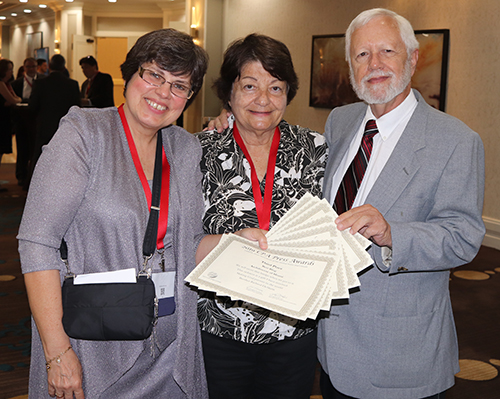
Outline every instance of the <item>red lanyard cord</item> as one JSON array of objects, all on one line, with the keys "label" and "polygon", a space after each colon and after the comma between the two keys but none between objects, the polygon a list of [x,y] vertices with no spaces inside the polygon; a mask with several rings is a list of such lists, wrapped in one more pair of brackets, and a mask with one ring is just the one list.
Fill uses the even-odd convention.
[{"label": "red lanyard cord", "polygon": [[[163,249],[164,245],[163,240],[166,234],[168,223],[170,176],[170,165],[167,159],[164,148],[162,154],[162,173],[161,186],[160,207],[157,240],[157,249]],[[152,195],[151,190],[140,161],[139,156],[124,112],[123,103],[118,109],[119,113],[126,135],[127,140],[135,167],[141,181],[146,198],[149,210],[151,210]]]},{"label": "red lanyard cord", "polygon": [[254,165],[250,155],[237,128],[236,123],[234,123],[233,130],[233,134],[236,142],[243,152],[250,165],[251,173],[252,188],[260,229],[269,230],[271,213],[273,187],[274,183],[274,174],[280,138],[280,132],[278,127],[276,127],[273,138],[269,155],[266,174],[266,182],[264,192],[264,200],[262,197],[260,185]]}]

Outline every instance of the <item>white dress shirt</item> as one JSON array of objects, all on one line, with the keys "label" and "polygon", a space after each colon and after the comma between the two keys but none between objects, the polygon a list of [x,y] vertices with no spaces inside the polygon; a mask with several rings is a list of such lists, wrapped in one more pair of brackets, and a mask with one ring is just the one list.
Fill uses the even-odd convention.
[{"label": "white dress shirt", "polygon": [[23,81],[23,87],[22,98],[23,100],[27,100],[30,98],[32,90],[32,86],[35,79],[25,75]]},{"label": "white dress shirt", "polygon": [[418,103],[412,90],[410,93],[400,105],[388,113],[383,115],[379,119],[375,118],[369,106],[367,108],[366,114],[360,127],[353,139],[350,145],[349,150],[344,156],[333,177],[332,189],[330,197],[333,203],[342,180],[347,170],[359,149],[364,132],[365,126],[368,120],[375,119],[379,132],[373,139],[373,147],[372,152],[368,166],[352,206],[353,208],[364,204],[369,193],[393,151],[402,134]]}]

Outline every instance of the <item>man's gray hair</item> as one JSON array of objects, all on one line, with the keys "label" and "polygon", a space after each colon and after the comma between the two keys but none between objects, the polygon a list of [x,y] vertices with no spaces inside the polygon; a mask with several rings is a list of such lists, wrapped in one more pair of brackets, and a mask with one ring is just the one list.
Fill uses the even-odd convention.
[{"label": "man's gray hair", "polygon": [[401,37],[406,47],[408,58],[416,50],[419,48],[419,44],[415,36],[413,28],[407,19],[390,10],[382,8],[376,8],[364,11],[357,16],[350,24],[345,35],[345,53],[346,59],[351,67],[350,52],[350,48],[352,35],[355,30],[365,25],[374,18],[386,16],[392,18],[397,23]]}]

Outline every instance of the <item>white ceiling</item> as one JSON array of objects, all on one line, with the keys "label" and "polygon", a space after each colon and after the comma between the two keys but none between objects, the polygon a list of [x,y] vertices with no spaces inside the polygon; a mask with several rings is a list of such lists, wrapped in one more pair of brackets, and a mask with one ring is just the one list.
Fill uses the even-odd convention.
[{"label": "white ceiling", "polygon": [[[122,12],[136,12],[159,13],[161,16],[162,8],[178,8],[184,5],[185,0],[118,0],[114,3],[111,3],[106,0],[79,0],[69,3],[64,0],[30,0],[26,3],[22,3],[18,0],[4,0],[0,6],[0,16],[6,16],[5,20],[0,20],[0,24],[5,25],[12,25],[20,23],[25,23],[34,20],[38,20],[44,18],[54,18],[54,10],[75,6],[83,6],[84,10],[111,12],[115,11]],[[39,8],[40,3],[46,5],[46,8]],[[31,10],[31,13],[24,13],[25,8]],[[11,16],[14,12],[18,16]]]}]

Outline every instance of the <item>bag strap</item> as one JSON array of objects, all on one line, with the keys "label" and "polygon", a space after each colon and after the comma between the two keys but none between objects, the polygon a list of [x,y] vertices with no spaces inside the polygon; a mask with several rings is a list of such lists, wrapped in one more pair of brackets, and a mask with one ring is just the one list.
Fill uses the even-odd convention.
[{"label": "bag strap", "polygon": [[[159,130],[157,134],[157,140],[155,161],[151,202],[150,213],[144,238],[143,245],[143,267],[139,274],[140,275],[150,275],[151,271],[147,267],[147,262],[153,255],[156,248],[156,239],[158,232],[158,221],[160,208],[162,173],[162,154],[163,148],[161,131]],[[63,237],[60,247],[60,255],[63,262],[65,263],[67,270],[66,278],[74,276],[70,269],[68,261],[68,250],[66,242]]]},{"label": "bag strap", "polygon": [[156,155],[155,160],[153,182],[151,202],[150,213],[143,244],[143,256],[149,259],[153,254],[156,248],[156,240],[158,229],[158,223],[160,208],[160,203],[162,179],[162,153],[163,149],[162,142],[162,134],[158,130],[157,137]]}]

